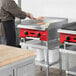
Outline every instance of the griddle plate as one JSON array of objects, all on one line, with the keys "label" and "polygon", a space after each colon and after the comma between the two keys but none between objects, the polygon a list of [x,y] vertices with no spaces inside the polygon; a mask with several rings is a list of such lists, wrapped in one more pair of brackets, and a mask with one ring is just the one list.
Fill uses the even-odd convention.
[{"label": "griddle plate", "polygon": [[74,22],[72,23],[65,24],[60,28],[62,29],[69,30],[76,31],[76,22]]}]

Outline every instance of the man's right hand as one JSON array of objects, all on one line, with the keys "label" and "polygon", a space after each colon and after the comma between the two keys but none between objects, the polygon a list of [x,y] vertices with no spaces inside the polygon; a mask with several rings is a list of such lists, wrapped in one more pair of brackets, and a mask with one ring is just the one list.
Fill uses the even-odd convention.
[{"label": "man's right hand", "polygon": [[43,20],[45,18],[41,16],[41,17],[36,18],[36,20]]},{"label": "man's right hand", "polygon": [[37,19],[34,17],[33,16],[31,13],[26,13],[26,16],[31,19]]}]

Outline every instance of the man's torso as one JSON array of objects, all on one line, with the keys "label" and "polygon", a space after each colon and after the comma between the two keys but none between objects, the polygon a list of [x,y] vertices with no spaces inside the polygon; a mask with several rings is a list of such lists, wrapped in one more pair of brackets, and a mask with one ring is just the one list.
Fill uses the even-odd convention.
[{"label": "man's torso", "polygon": [[[8,1],[12,1],[10,0],[0,0],[0,18],[2,21],[13,20],[16,18],[10,13],[4,9],[5,6]],[[8,6],[7,4],[6,8]]]}]

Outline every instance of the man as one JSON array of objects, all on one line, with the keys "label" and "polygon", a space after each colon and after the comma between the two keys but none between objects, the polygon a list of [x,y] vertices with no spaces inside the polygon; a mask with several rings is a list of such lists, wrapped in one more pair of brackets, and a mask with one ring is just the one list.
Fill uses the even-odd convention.
[{"label": "man", "polygon": [[21,19],[25,19],[27,17],[33,19],[35,18],[29,13],[27,13],[21,10],[17,5],[14,0],[0,0],[0,18],[2,23],[4,27],[6,40],[6,44],[10,46],[16,46],[16,38],[15,25],[15,17],[17,17]]}]

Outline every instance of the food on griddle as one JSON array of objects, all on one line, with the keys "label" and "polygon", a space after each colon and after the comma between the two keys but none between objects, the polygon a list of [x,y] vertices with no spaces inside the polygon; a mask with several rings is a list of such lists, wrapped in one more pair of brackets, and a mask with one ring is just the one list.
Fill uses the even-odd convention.
[{"label": "food on griddle", "polygon": [[43,22],[39,22],[35,24],[42,25],[46,23]]},{"label": "food on griddle", "polygon": [[36,21],[37,19],[36,24],[41,25],[45,24],[43,21],[44,17],[40,17],[36,18]]},{"label": "food on griddle", "polygon": [[41,17],[36,18],[36,20],[43,20],[45,18],[41,16]]}]

